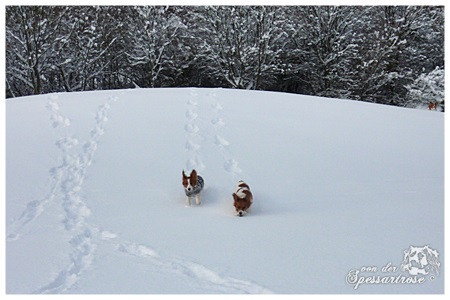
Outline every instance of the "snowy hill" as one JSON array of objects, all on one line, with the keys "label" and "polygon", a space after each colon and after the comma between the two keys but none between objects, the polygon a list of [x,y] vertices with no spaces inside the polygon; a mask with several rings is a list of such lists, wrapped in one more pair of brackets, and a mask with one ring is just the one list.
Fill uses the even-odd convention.
[{"label": "snowy hill", "polygon": [[[6,293],[158,293],[347,293],[444,293],[444,113],[406,109],[357,102],[277,93],[218,89],[187,89],[142,89],[44,95],[6,100]],[[186,207],[180,171],[195,168],[206,180],[201,204]],[[245,218],[234,217],[231,194],[239,178],[245,180],[254,192],[254,204]],[[430,269],[431,259],[415,261],[408,249],[428,245],[439,253],[437,268]],[[400,267],[406,257],[418,274]],[[390,263],[395,269],[383,268]]]}]

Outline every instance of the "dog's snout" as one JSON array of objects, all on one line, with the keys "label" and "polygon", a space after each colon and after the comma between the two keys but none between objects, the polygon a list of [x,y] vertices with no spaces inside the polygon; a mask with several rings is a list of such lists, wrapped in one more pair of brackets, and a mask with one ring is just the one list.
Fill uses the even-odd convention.
[{"label": "dog's snout", "polygon": [[243,216],[243,212],[241,210],[239,213],[240,218],[241,217]]},{"label": "dog's snout", "polygon": [[189,187],[188,186],[187,191],[191,191],[192,189],[193,188]]}]

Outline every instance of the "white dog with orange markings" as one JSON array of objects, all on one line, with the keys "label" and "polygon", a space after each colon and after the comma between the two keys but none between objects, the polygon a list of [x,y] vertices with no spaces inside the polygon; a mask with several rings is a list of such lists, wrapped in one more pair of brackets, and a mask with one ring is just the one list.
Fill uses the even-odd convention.
[{"label": "white dog with orange markings", "polygon": [[237,216],[241,217],[245,215],[252,204],[253,200],[253,196],[250,190],[250,189],[249,185],[244,182],[242,180],[238,182],[235,193],[232,194],[234,200],[235,214]]}]

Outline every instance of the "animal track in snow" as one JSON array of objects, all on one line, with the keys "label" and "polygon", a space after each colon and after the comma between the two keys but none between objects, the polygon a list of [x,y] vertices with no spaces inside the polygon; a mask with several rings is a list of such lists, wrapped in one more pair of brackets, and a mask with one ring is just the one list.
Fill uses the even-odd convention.
[{"label": "animal track in snow", "polygon": [[193,124],[189,123],[185,125],[185,131],[189,133],[197,133],[199,131],[199,127],[195,124]]},{"label": "animal track in snow", "polygon": [[[159,267],[163,270],[172,273],[205,290],[211,290],[223,293],[271,293],[271,291],[251,282],[224,276],[201,264],[180,258],[169,257],[157,252],[150,247],[139,243],[124,241],[115,233],[108,231],[101,231],[89,222],[90,209],[87,200],[83,194],[83,188],[88,170],[94,161],[95,154],[101,144],[100,139],[105,133],[106,125],[108,121],[111,98],[107,104],[99,106],[95,115],[95,124],[91,131],[87,141],[82,141],[77,137],[60,130],[62,126],[67,127],[64,122],[54,126],[63,136],[53,142],[60,153],[58,161],[48,172],[53,185],[47,195],[40,200],[30,201],[13,229],[8,236],[8,241],[16,239],[23,233],[24,226],[37,218],[45,208],[45,204],[60,199],[63,210],[62,224],[67,232],[70,249],[68,256],[68,263],[56,273],[54,277],[41,287],[35,290],[34,293],[62,293],[69,292],[76,286],[84,272],[92,266],[99,242],[114,245],[116,250],[125,255],[131,255],[142,259],[143,263]],[[191,107],[186,113],[186,128],[188,124],[193,128],[197,127],[197,131],[186,131],[188,137],[186,143],[186,149],[192,154],[186,163],[189,167],[201,170],[205,168],[198,151],[203,146],[197,142],[199,136],[200,128],[194,123],[198,116],[196,111]],[[226,146],[231,144],[217,132],[206,131],[209,139],[215,141],[217,146]],[[235,160],[227,160],[230,172],[235,172],[239,169]],[[212,120],[209,125],[222,126],[226,123],[219,117]],[[198,102],[192,101],[191,105],[197,106]],[[49,107],[50,113],[55,112]],[[227,147],[218,147],[219,150]],[[228,150],[227,155],[231,156]]]},{"label": "animal track in snow", "polygon": [[78,139],[77,139],[73,137],[66,137],[57,141],[55,144],[60,150],[65,151],[66,151],[75,146],[79,143]]},{"label": "animal track in snow", "polygon": [[96,115],[96,119],[97,123],[104,122],[108,120],[108,116],[107,112],[110,108],[110,104],[106,103],[102,105],[101,105],[97,111]]},{"label": "animal track in snow", "polygon": [[164,257],[160,255],[150,247],[140,244],[128,242],[118,243],[117,250],[125,254],[141,258],[146,263],[160,267],[165,271],[171,272],[183,277],[187,277],[193,284],[197,284],[203,289],[211,287],[213,289],[225,293],[263,294],[271,294],[272,291],[253,283],[247,281],[236,279],[230,277],[222,276],[208,268],[200,264],[188,260],[184,260],[177,258]]},{"label": "animal track in snow", "polygon": [[190,91],[190,95],[195,98],[196,97],[198,96],[198,93],[196,89],[195,88],[191,88]]},{"label": "animal track in snow", "polygon": [[195,89],[191,89],[187,103],[188,107],[185,113],[186,121],[184,129],[187,134],[187,140],[186,138],[185,148],[188,152],[188,158],[186,161],[186,167],[188,170],[195,169],[200,172],[205,168],[205,166],[200,158],[199,151],[202,147],[198,140],[201,139],[200,129],[197,123],[198,115],[198,94]]},{"label": "animal track in snow", "polygon": [[110,240],[117,238],[117,235],[115,233],[108,231],[103,231],[102,230],[101,235],[100,239],[105,241]]},{"label": "animal track in snow", "polygon": [[230,160],[226,160],[224,164],[224,169],[228,172],[237,174],[242,172],[238,165],[240,164],[235,160],[231,159]]},{"label": "animal track in snow", "polygon": [[21,216],[10,225],[8,227],[6,235],[6,240],[10,242],[19,239],[23,233],[24,227],[29,223],[39,216],[44,210],[44,206],[49,202],[48,196],[40,200],[35,200],[28,202],[25,209],[22,213]]},{"label": "animal track in snow", "polygon": [[187,276],[196,278],[198,281],[207,283],[212,285],[220,290],[224,293],[256,294],[272,294],[272,291],[260,286],[250,282],[229,277],[224,277],[202,265],[193,262],[187,261],[175,261],[171,264],[175,264],[177,269],[178,269]]},{"label": "animal track in snow", "polygon": [[[111,105],[107,103],[98,107],[95,117],[95,126],[90,133],[90,139],[83,144],[83,147],[75,147],[80,143],[78,139],[72,136],[67,136],[58,140],[55,144],[61,151],[61,164],[53,168],[49,171],[50,175],[55,179],[55,184],[51,194],[51,200],[57,196],[61,197],[61,203],[64,213],[62,222],[65,228],[72,236],[69,242],[71,247],[70,262],[65,268],[61,270],[54,280],[37,290],[36,293],[62,293],[70,289],[79,279],[81,275],[91,264],[95,253],[96,245],[93,241],[93,235],[94,231],[92,225],[88,223],[87,218],[91,212],[84,197],[81,192],[85,179],[88,167],[92,164],[94,155],[98,146],[99,139],[104,133],[105,125],[108,120],[108,111]],[[117,98],[109,98],[109,101],[115,101]]]},{"label": "animal track in snow", "polygon": [[59,104],[55,101],[58,99],[58,95],[50,95],[49,98],[50,99],[48,103],[47,104],[47,109],[51,111],[51,115],[50,118],[52,122],[52,126],[55,128],[61,126],[66,127],[70,125],[70,119],[61,114]]},{"label": "animal track in snow", "polygon": [[75,236],[69,242],[73,250],[70,256],[70,262],[67,268],[62,270],[52,282],[41,288],[32,293],[47,294],[63,293],[68,290],[79,280],[80,274],[90,266],[94,257],[96,245],[92,243],[92,233],[90,229],[86,229]]},{"label": "animal track in snow", "polygon": [[198,105],[198,102],[194,101],[196,100],[191,99],[190,98],[187,102],[188,105],[193,106],[194,106],[194,107]]},{"label": "animal track in snow", "polygon": [[215,143],[216,145],[225,146],[229,146],[230,144],[226,139],[218,135],[216,135],[215,138]]},{"label": "animal track in snow", "polygon": [[197,170],[203,170],[205,169],[205,165],[203,164],[202,160],[197,157],[196,158],[188,159],[187,163],[186,161],[186,166],[188,170],[196,169]]},{"label": "animal track in snow", "polygon": [[216,103],[212,103],[211,106],[213,110],[215,110],[219,111],[223,109],[222,105],[220,103],[214,102]]},{"label": "animal track in snow", "polygon": [[[6,240],[10,242],[17,240],[22,236],[27,225],[39,217],[45,209],[45,206],[52,201],[58,194],[63,172],[63,164],[50,169],[49,172],[50,181],[52,182],[49,193],[40,199],[28,202],[20,217],[7,226]],[[56,101],[59,97],[56,95],[49,95],[49,101],[46,106],[50,113],[50,118],[53,128],[57,129],[59,127],[67,127],[71,125],[69,118],[65,117],[60,111],[60,107]],[[66,137],[56,141],[55,145],[64,153],[79,143],[77,139],[73,137]]]},{"label": "animal track in snow", "polygon": [[186,143],[185,149],[186,148],[188,150],[192,151],[196,151],[202,147],[198,144],[190,140],[189,139]]},{"label": "animal track in snow", "polygon": [[211,93],[212,100],[211,107],[213,116],[210,122],[213,126],[215,134],[214,137],[214,142],[216,146],[218,146],[219,151],[221,154],[224,161],[223,167],[226,172],[229,173],[233,181],[237,181],[241,176],[242,170],[239,166],[239,162],[233,158],[234,156],[231,151],[231,143],[224,137],[222,133],[222,128],[226,125],[221,115],[221,111],[225,108],[216,100],[216,93]]},{"label": "animal track in snow", "polygon": [[217,118],[213,118],[211,121],[211,125],[212,124],[217,127],[220,127],[225,125],[225,123],[222,118],[218,117]]},{"label": "animal track in snow", "polygon": [[118,250],[124,253],[136,256],[145,258],[148,257],[158,258],[159,256],[157,253],[150,248],[146,246],[134,243],[123,243],[118,246]]},{"label": "animal track in snow", "polygon": [[185,114],[188,121],[191,122],[197,118],[198,114],[192,110],[190,109],[188,109]]},{"label": "animal track in snow", "polygon": [[[224,160],[223,168],[231,177],[233,181],[240,179],[242,171],[237,160],[234,157],[231,151],[231,143],[223,134],[223,129],[226,123],[222,117],[222,112],[224,108],[221,103],[217,101],[217,93],[214,91],[206,94],[207,98],[206,101],[199,101],[199,95],[195,89],[191,89],[189,96],[190,96],[187,102],[188,108],[185,113],[187,122],[184,127],[185,131],[188,135],[184,148],[188,151],[190,156],[186,162],[187,169],[196,169],[201,171],[204,167],[199,150],[202,148],[202,142],[211,139],[211,143],[216,146],[218,151]],[[204,132],[197,124],[199,112],[202,107],[206,108],[211,117],[209,124],[211,127]],[[203,141],[199,141],[199,138],[203,138]],[[206,104],[201,106],[199,103]]]}]

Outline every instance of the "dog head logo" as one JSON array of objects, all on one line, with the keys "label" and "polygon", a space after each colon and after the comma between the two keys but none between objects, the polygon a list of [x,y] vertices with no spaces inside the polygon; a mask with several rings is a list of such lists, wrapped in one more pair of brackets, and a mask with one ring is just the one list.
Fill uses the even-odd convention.
[{"label": "dog head logo", "polygon": [[435,250],[431,248],[427,245],[428,246],[418,247],[412,246],[407,250],[403,251],[404,257],[403,261],[401,264],[401,270],[407,272],[411,275],[427,275],[431,272],[435,274],[435,275],[439,275],[439,269],[440,265],[439,258],[439,253]]}]

